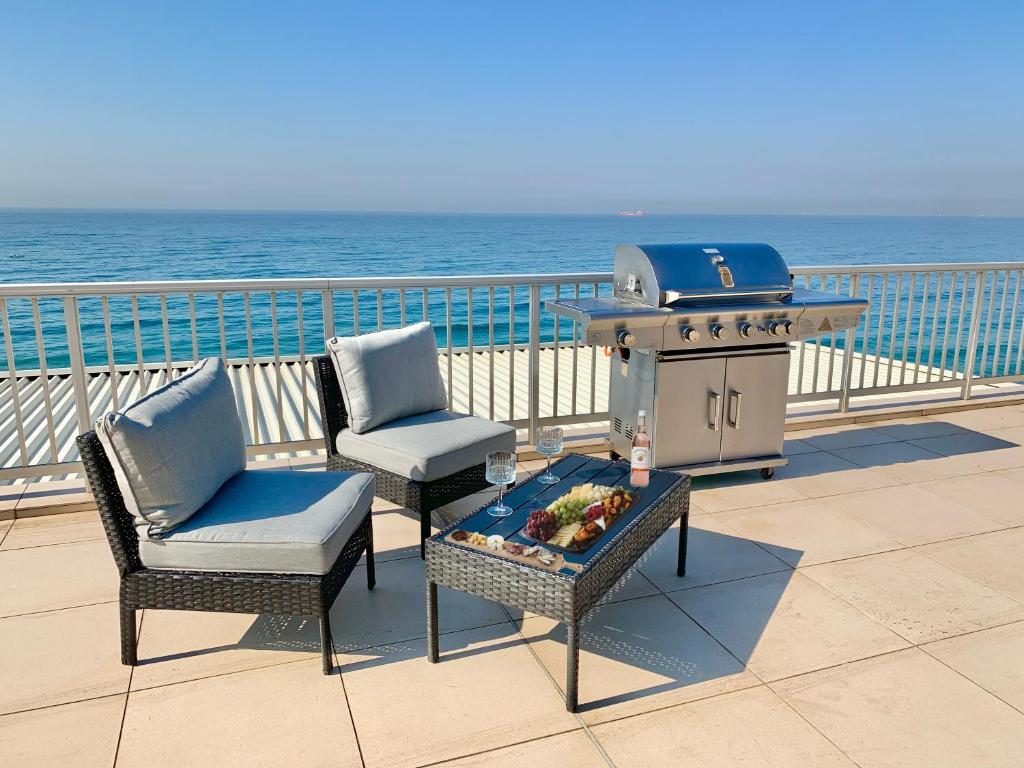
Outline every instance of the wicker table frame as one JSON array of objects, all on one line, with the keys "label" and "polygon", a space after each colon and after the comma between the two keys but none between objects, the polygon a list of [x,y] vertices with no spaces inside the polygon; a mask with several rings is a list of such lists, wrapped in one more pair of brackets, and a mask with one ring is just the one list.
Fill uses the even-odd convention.
[{"label": "wicker table frame", "polygon": [[147,569],[139,558],[139,542],[132,515],[126,508],[108,458],[94,431],[78,436],[77,441],[86,473],[120,577],[120,619],[122,664],[137,665],[136,609],[163,609],[303,616],[319,619],[324,675],[333,671],[333,647],[329,611],[360,557],[365,552],[368,589],[373,589],[375,581],[371,514],[369,510],[329,571],[322,575],[233,572],[211,572]]},{"label": "wicker table frame", "polygon": [[371,472],[376,477],[376,496],[414,511],[420,516],[420,556],[425,557],[424,540],[431,535],[431,513],[438,508],[471,494],[492,487],[485,477],[485,463],[475,465],[454,474],[431,481],[418,481],[342,455],[338,452],[336,440],[339,433],[348,426],[348,417],[334,365],[328,355],[314,357],[314,366],[325,442],[327,470]]},{"label": "wicker table frame", "polygon": [[[426,541],[428,661],[435,663],[439,660],[438,634],[437,585],[445,586],[563,622],[567,628],[567,664],[566,707],[569,712],[576,712],[578,695],[579,639],[580,624],[606,594],[676,520],[681,521],[678,547],[677,576],[684,577],[688,534],[690,477],[681,474],[679,480],[654,500],[646,510],[603,545],[576,577],[548,571],[484,552],[452,544],[443,538],[458,522]],[[518,484],[516,488],[533,481],[532,477]]]}]

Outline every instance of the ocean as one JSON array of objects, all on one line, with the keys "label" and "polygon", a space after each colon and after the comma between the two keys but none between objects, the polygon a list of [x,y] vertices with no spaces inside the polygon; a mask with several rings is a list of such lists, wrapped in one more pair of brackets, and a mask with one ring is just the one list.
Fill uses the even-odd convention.
[{"label": "ocean", "polygon": [[[520,215],[0,210],[0,283],[263,278],[495,274],[610,271],[617,242],[758,241],[773,244],[791,266],[935,262],[939,263],[1024,260],[1024,218],[677,215]],[[268,295],[252,294],[253,335],[246,333],[242,296],[224,297],[228,355],[246,355],[251,337],[256,356],[273,354]],[[12,299],[8,303],[15,360],[19,368],[39,366],[30,302]],[[39,302],[48,364],[53,368],[68,364],[60,298]],[[97,300],[82,300],[81,321],[87,364],[106,364],[106,348],[102,312]],[[134,331],[127,299],[110,300],[114,352],[118,363],[135,362]],[[143,352],[146,360],[163,360],[164,348],[159,298],[140,300]],[[188,297],[177,296],[167,302],[174,358],[192,359]],[[197,297],[197,333],[201,354],[217,354],[221,346],[214,297]],[[296,300],[293,294],[279,297],[279,350],[283,355],[297,351]],[[311,291],[302,297],[306,349],[315,350],[322,339],[320,295]],[[453,293],[452,344],[465,345],[470,332],[465,291]],[[476,291],[472,334],[476,345],[487,344],[487,291]],[[432,293],[428,313],[438,329],[440,345],[447,344],[443,290]],[[497,295],[496,343],[508,342],[508,295],[503,288]],[[527,291],[515,295],[514,333],[518,341],[526,341]],[[352,331],[352,300],[339,296],[335,321],[339,332]],[[375,295],[360,297],[361,329],[376,327]],[[398,301],[390,296],[381,312],[386,327],[399,323]],[[419,296],[409,296],[409,317],[422,313]],[[550,317],[543,328],[551,336]]]}]

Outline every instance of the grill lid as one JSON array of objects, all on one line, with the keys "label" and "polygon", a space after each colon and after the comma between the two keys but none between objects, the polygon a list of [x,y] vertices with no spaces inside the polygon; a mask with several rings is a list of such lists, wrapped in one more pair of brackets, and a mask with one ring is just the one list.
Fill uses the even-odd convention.
[{"label": "grill lid", "polygon": [[768,244],[750,243],[720,243],[716,244],[694,244],[618,245],[615,256],[614,293],[616,297],[655,306],[683,306],[689,304],[722,303],[744,299],[779,301],[793,295],[793,282],[787,266],[778,252]]}]

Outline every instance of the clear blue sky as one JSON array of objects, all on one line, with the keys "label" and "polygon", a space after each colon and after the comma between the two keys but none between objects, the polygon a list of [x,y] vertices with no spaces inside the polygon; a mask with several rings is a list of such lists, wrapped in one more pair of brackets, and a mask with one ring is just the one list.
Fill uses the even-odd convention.
[{"label": "clear blue sky", "polygon": [[1024,215],[1024,4],[1020,2],[907,3],[769,2],[462,3],[310,2],[75,2],[0,0],[0,206],[604,212],[639,207],[655,212],[904,213]]}]

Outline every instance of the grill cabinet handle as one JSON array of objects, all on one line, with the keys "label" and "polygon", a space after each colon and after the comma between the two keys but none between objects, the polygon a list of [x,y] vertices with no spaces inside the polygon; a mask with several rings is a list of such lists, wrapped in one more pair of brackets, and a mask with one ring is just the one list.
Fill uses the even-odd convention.
[{"label": "grill cabinet handle", "polygon": [[716,392],[709,392],[708,427],[712,430],[717,432],[720,428],[720,413],[721,395]]},{"label": "grill cabinet handle", "polygon": [[742,397],[742,393],[732,390],[730,391],[729,414],[728,419],[730,427],[739,428],[740,410]]}]

